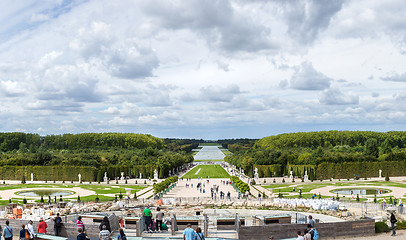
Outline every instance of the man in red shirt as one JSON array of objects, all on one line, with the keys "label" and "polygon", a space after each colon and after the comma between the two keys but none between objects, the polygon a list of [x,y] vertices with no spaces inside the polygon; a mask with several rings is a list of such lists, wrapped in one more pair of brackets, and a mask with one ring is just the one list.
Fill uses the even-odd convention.
[{"label": "man in red shirt", "polygon": [[41,216],[38,226],[38,233],[44,233],[44,235],[47,231],[46,232],[47,225],[45,221],[44,221],[42,217]]}]

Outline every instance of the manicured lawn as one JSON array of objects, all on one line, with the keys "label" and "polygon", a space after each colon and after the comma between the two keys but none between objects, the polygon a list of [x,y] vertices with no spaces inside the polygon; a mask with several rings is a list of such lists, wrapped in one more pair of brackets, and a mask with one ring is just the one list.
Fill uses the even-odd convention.
[{"label": "manicured lawn", "polygon": [[[222,166],[218,165],[198,165],[182,177],[185,178],[196,178],[201,177],[205,178],[209,176],[211,177],[209,178],[229,178],[230,176]],[[198,172],[198,174],[195,173]]]},{"label": "manicured lawn", "polygon": [[125,194],[125,188],[130,188],[134,190],[139,191],[145,188],[146,188],[146,186],[128,185],[99,185],[96,183],[97,184],[87,185],[82,185],[80,186],[81,188],[94,191],[99,194],[119,194],[120,192],[124,194]]}]

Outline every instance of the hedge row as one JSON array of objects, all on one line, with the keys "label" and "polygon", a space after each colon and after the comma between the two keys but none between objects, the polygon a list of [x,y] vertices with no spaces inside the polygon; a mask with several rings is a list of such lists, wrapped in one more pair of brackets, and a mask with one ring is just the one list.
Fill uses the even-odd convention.
[{"label": "hedge row", "polygon": [[272,165],[254,165],[254,169],[257,168],[259,177],[270,177],[279,176],[283,174],[283,166],[280,164],[276,164]]},{"label": "hedge row", "polygon": [[82,181],[94,181],[95,179],[96,168],[92,167],[66,166],[7,166],[3,167],[0,167],[0,173],[3,180],[21,180],[24,175],[27,182],[31,180],[31,173],[33,173],[33,181],[56,181],[60,180],[71,181],[79,181],[78,175],[80,172]]},{"label": "hedge row", "polygon": [[172,176],[174,177],[169,177],[163,181],[159,183],[154,184],[153,187],[155,195],[156,194],[161,192],[168,188],[171,184],[176,182],[178,181],[178,177],[176,176]]},{"label": "hedge row", "polygon": [[406,176],[406,162],[345,162],[340,164],[330,163],[323,163],[318,165],[316,173],[318,179],[323,178],[323,179],[334,178],[352,178],[357,174],[360,178],[373,177],[379,177],[379,170],[382,170],[382,177],[389,175],[390,177],[395,176]]},{"label": "hedge row", "polygon": [[248,184],[244,182],[239,178],[235,176],[231,176],[230,179],[234,184],[240,191],[243,194],[245,194],[247,191],[250,192],[250,188]]}]

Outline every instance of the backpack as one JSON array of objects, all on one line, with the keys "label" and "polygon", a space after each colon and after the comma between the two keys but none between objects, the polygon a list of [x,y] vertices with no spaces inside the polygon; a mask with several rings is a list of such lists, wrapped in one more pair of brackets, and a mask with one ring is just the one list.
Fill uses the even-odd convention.
[{"label": "backpack", "polygon": [[318,240],[319,239],[319,235],[318,231],[314,228],[313,230],[314,234],[313,236],[313,240]]},{"label": "backpack", "polygon": [[28,239],[26,240],[31,239],[31,237],[28,231],[28,229],[26,229],[25,234],[25,239]]}]

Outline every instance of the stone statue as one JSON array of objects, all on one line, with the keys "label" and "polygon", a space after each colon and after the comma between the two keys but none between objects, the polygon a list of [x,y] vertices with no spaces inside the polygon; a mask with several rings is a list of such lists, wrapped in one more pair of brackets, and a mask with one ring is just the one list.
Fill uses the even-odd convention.
[{"label": "stone statue", "polygon": [[121,172],[121,180],[125,180],[124,173],[125,172]]},{"label": "stone statue", "polygon": [[139,178],[142,179],[142,173],[140,173]]},{"label": "stone statue", "polygon": [[156,168],[154,171],[154,180],[158,180],[158,172]]},{"label": "stone statue", "polygon": [[33,182],[33,173],[31,173],[31,182]]},{"label": "stone statue", "polygon": [[104,181],[104,182],[108,182],[107,172],[104,173],[104,179],[103,177]]},{"label": "stone statue", "polygon": [[382,170],[380,168],[379,173],[379,178],[382,178]]},{"label": "stone statue", "polygon": [[293,171],[290,171],[290,178],[293,179]]},{"label": "stone statue", "polygon": [[254,178],[257,179],[259,178],[258,171],[258,170],[255,166],[254,173]]},{"label": "stone statue", "polygon": [[79,180],[79,184],[81,181],[81,174],[79,172],[78,176]]},{"label": "stone statue", "polygon": [[308,176],[307,171],[306,169],[304,177],[304,181],[308,181]]}]

